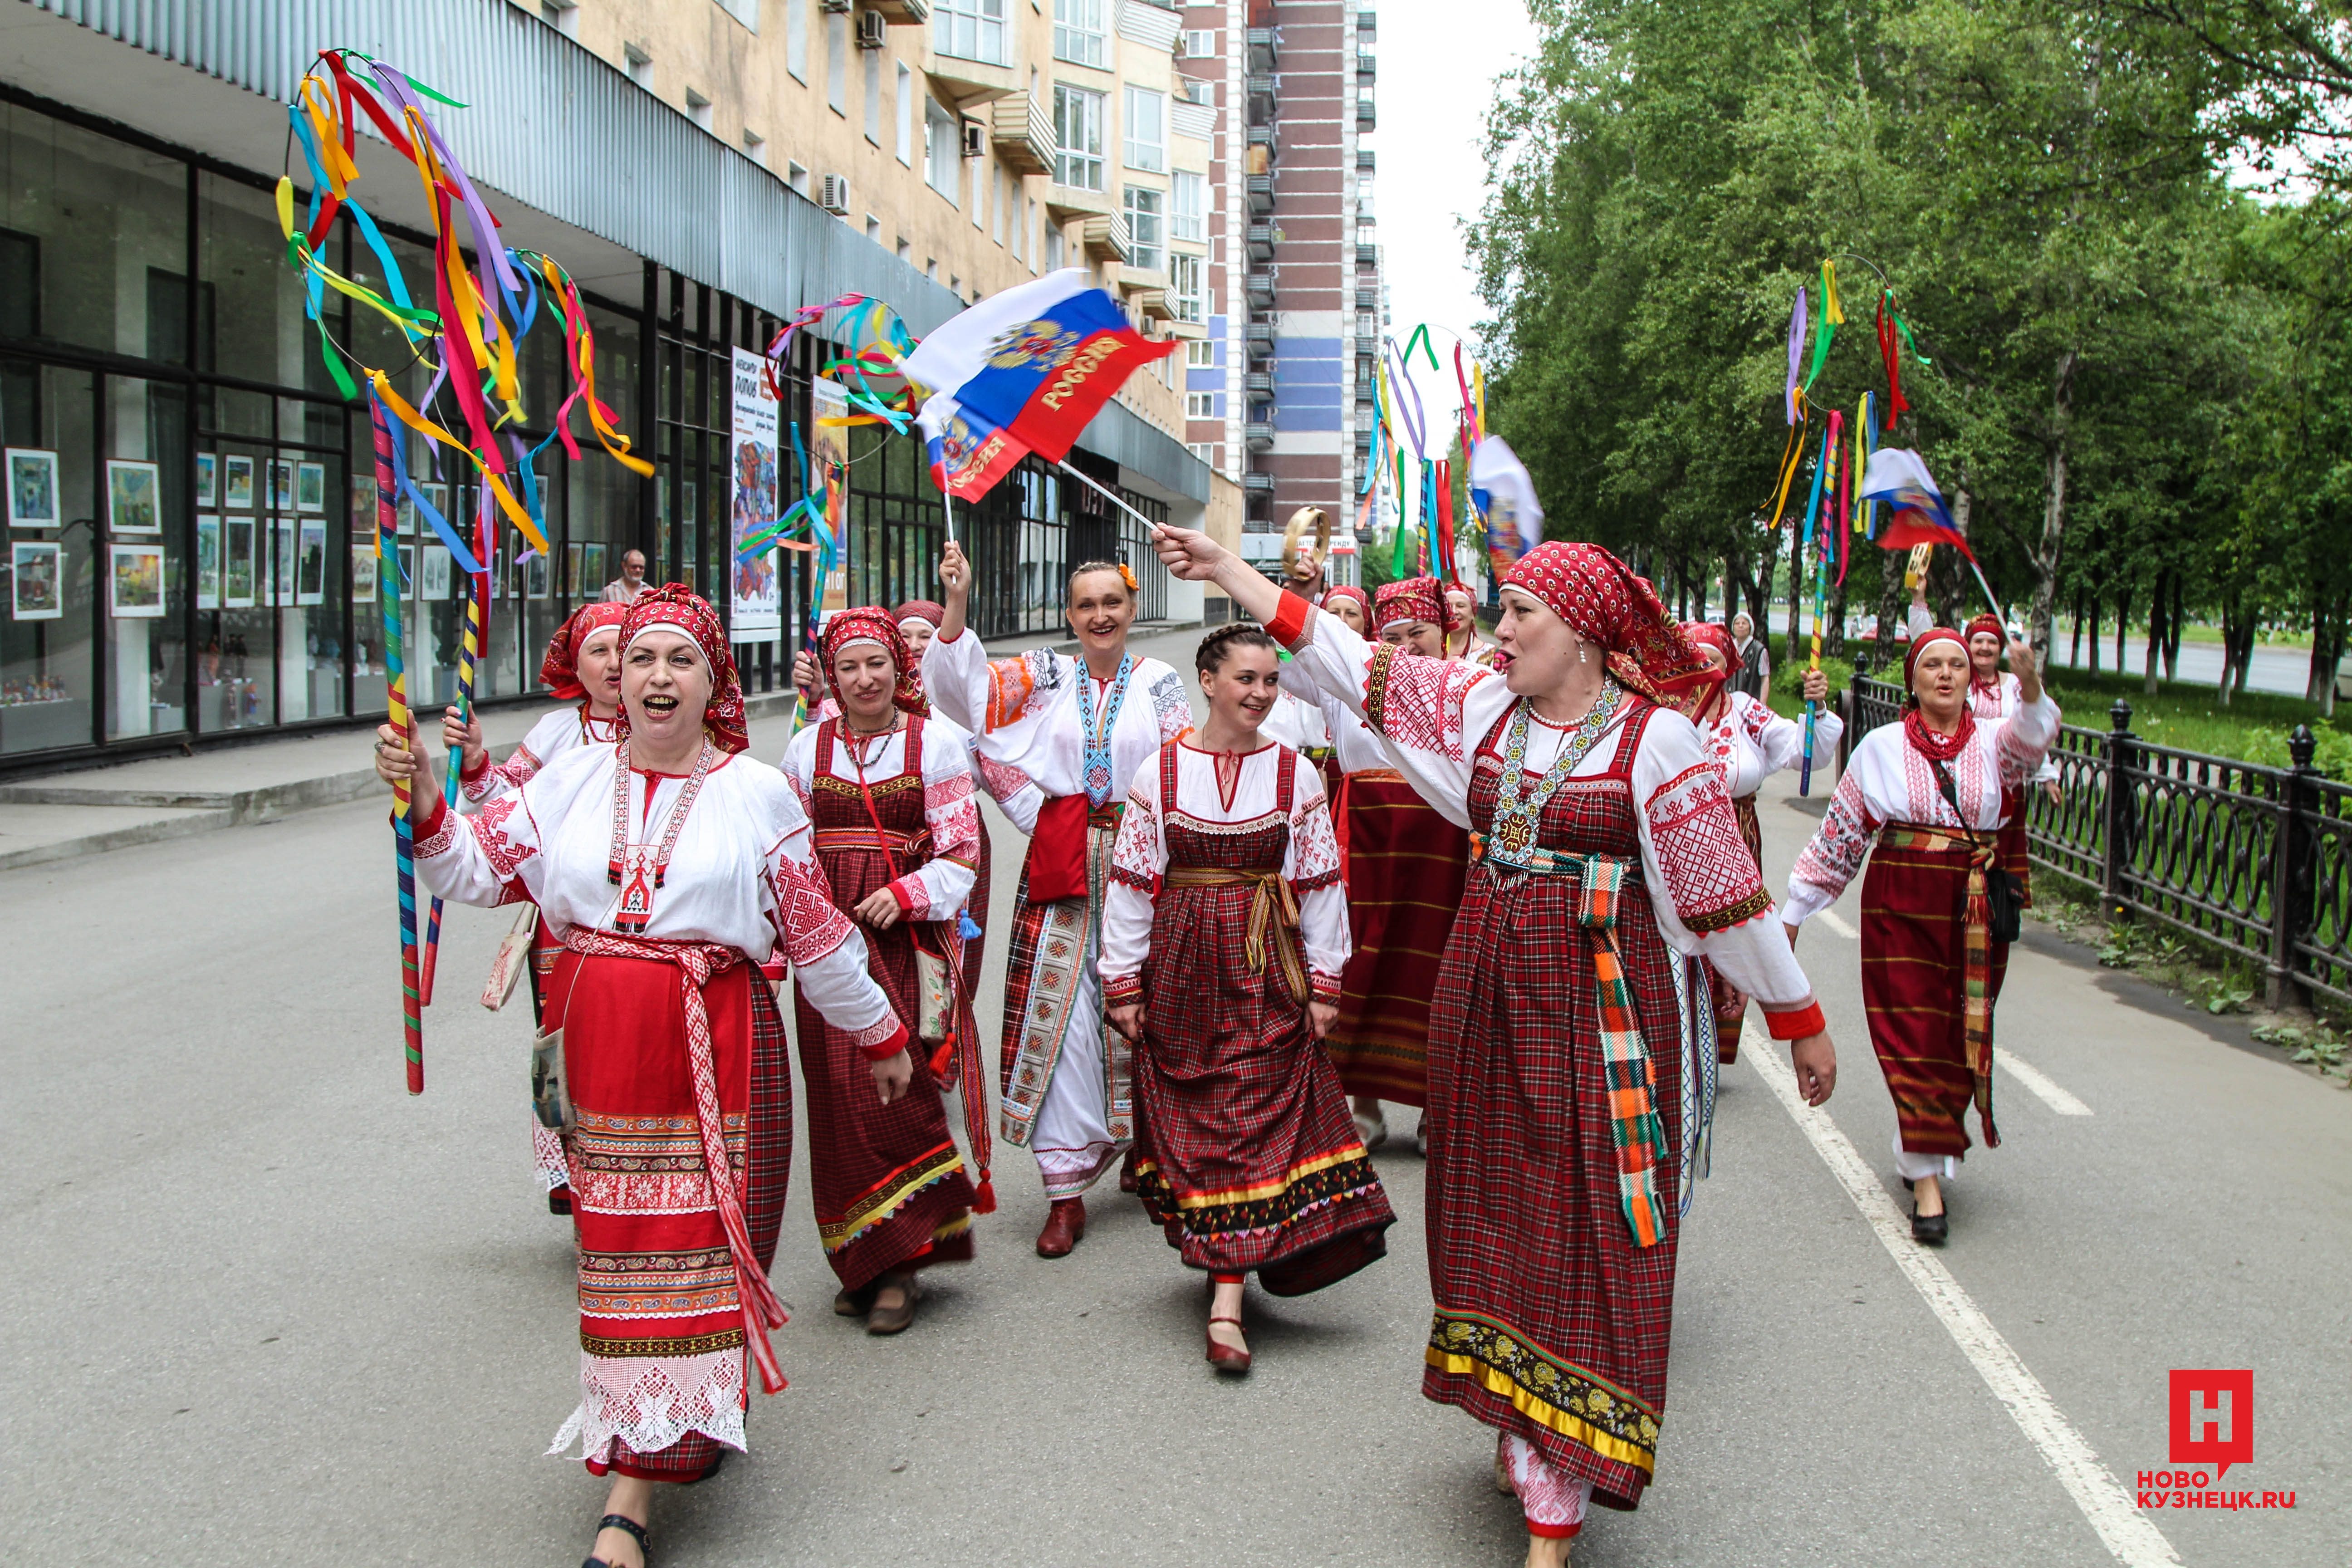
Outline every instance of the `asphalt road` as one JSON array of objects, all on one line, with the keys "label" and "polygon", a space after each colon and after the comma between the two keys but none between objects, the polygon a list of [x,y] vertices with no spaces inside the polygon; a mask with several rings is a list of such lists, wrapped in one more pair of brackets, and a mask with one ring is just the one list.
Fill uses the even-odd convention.
[{"label": "asphalt road", "polygon": [[[472,1001],[504,917],[453,910],[422,1100],[403,1093],[387,828],[366,803],[0,877],[13,920],[7,1026],[0,1039],[10,1134],[0,1224],[16,1264],[0,1281],[0,1547],[36,1563],[577,1563],[603,1488],[541,1452],[574,1401],[577,1360],[569,1227],[534,1193],[524,1122],[527,1007],[490,1016]],[[656,1564],[1518,1563],[1525,1545],[1514,1504],[1492,1490],[1488,1433],[1417,1393],[1428,1302],[1420,1227],[1424,1170],[1407,1144],[1377,1157],[1401,1215],[1388,1260],[1317,1297],[1249,1300],[1256,1372],[1220,1381],[1202,1359],[1202,1291],[1134,1205],[1106,1188],[1076,1255],[1048,1264],[1029,1248],[1045,1205],[1024,1155],[1004,1151],[977,1264],[940,1273],[912,1331],[877,1341],[826,1310],[833,1288],[808,1215],[804,1140],[776,1273],[795,1319],[776,1339],[792,1387],[751,1413],[752,1453],[710,1484],[659,1500]],[[1952,1190],[1951,1287],[2112,1477],[2166,1468],[2168,1368],[2252,1368],[2255,1451],[2222,1485],[2296,1490],[2294,1510],[2151,1515],[2183,1563],[2338,1564],[2350,1558],[2352,1108],[2344,1092],[2039,933],[2013,956],[2001,1043],[2092,1112],[2062,1117],[2010,1075],[2000,1088],[2004,1146],[1977,1154]],[[2050,1461],[1963,1349],[1755,1065],[1727,1074],[1713,1163],[1684,1232],[1671,1395],[1656,1484],[1638,1514],[1595,1513],[1578,1564],[2100,1564],[2116,1562]],[[1800,950],[1825,997],[1845,1073],[1827,1121],[1887,1188],[1892,1114],[1864,1037],[1853,941],[1816,925]],[[1764,807],[1768,854],[1782,872],[1814,819],[1777,797]],[[1019,849],[999,823],[999,868]]]}]

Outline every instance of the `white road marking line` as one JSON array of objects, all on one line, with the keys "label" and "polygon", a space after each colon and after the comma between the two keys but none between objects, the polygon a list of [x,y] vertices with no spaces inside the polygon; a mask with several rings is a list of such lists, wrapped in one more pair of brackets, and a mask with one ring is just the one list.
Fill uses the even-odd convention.
[{"label": "white road marking line", "polygon": [[1858,940],[1859,932],[1832,909],[1824,909],[1815,917],[1832,932],[1848,940]]},{"label": "white road marking line", "polygon": [[2046,1390],[1935,1254],[1911,1240],[1907,1222],[1845,1135],[1824,1110],[1804,1104],[1790,1068],[1771,1050],[1754,1052],[1752,1061],[1904,1273],[1929,1305],[1975,1369],[2043,1458],[2111,1553],[2128,1568],[2178,1568],[2180,1560],[2160,1531],[2134,1507],[2131,1496],[2053,1403]]},{"label": "white road marking line", "polygon": [[1995,1061],[1998,1068],[2016,1079],[2056,1113],[2064,1116],[2092,1116],[2093,1110],[2039,1070],[2017,1058],[2004,1047],[1995,1047]]}]

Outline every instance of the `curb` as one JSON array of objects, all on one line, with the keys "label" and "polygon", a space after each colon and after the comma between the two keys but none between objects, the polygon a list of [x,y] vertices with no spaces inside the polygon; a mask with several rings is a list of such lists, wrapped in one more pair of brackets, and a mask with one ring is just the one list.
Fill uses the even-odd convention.
[{"label": "curb", "polygon": [[41,866],[120,848],[142,846],[212,831],[232,826],[231,814],[226,809],[192,812],[186,817],[154,820],[24,850],[0,852],[0,872]]}]

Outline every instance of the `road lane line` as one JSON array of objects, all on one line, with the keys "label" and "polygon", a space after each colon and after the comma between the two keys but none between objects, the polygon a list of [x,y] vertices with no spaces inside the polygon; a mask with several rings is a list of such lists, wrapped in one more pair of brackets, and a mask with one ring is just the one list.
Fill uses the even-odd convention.
[{"label": "road lane line", "polygon": [[2056,1113],[2064,1116],[2092,1116],[2093,1110],[2039,1070],[2017,1058],[2004,1047],[1995,1047],[1995,1065],[2012,1077]]},{"label": "road lane line", "polygon": [[2058,1408],[2034,1375],[1935,1254],[1911,1240],[1907,1222],[1856,1150],[1826,1111],[1803,1103],[1791,1070],[1773,1050],[1752,1055],[1757,1068],[1904,1273],[1937,1315],[1965,1355],[2048,1464],[2108,1550],[2126,1568],[2179,1568],[2179,1559],[2161,1531],[2134,1507],[2130,1495]]},{"label": "road lane line", "polygon": [[1858,940],[1859,932],[1832,909],[1823,909],[1816,918],[1832,932],[1848,940]]}]

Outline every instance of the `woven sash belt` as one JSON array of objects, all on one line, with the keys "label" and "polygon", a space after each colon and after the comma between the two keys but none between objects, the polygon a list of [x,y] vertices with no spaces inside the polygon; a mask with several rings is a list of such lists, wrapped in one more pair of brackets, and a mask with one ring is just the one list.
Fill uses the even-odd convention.
[{"label": "woven sash belt", "polygon": [[1928,854],[1958,853],[1968,858],[1964,908],[1963,1038],[1965,1058],[1975,1083],[1975,1097],[1990,1146],[1999,1145],[1991,1112],[1992,1010],[1990,993],[1990,909],[1988,871],[1994,863],[1994,845],[1990,839],[1970,840],[1960,834],[1937,827],[1890,822],[1882,827],[1878,841],[1881,847]]},{"label": "woven sash belt", "polygon": [[711,1034],[702,988],[710,977],[744,960],[740,952],[717,943],[662,941],[573,927],[565,931],[565,945],[584,955],[634,958],[677,965],[686,1028],[686,1049],[708,1184],[728,1242],[748,1343],[767,1392],[773,1394],[786,1385],[766,1331],[788,1320],[753,1249],[738,1186],[726,1152],[723,1120],[717,1092]]},{"label": "woven sash belt", "polygon": [[1655,1189],[1654,1171],[1664,1156],[1663,1125],[1655,1108],[1655,1076],[1615,934],[1624,884],[1639,880],[1639,864],[1618,857],[1569,854],[1534,845],[1514,858],[1503,858],[1486,834],[1471,834],[1471,863],[1487,862],[1499,870],[1574,878],[1580,885],[1577,921],[1592,933],[1593,971],[1622,1206],[1637,1245],[1647,1248],[1663,1237],[1663,1212]]},{"label": "woven sash belt", "polygon": [[1240,869],[1176,866],[1164,872],[1162,884],[1171,887],[1213,887],[1255,884],[1251,906],[1245,952],[1251,972],[1261,974],[1265,971],[1270,941],[1286,984],[1296,1002],[1303,1006],[1309,1001],[1310,990],[1300,954],[1297,932],[1300,919],[1292,889],[1279,868]]},{"label": "woven sash belt", "polygon": [[911,835],[887,830],[877,831],[871,827],[830,827],[814,830],[814,846],[820,849],[869,849],[908,858],[927,858],[930,837],[927,829]]}]

